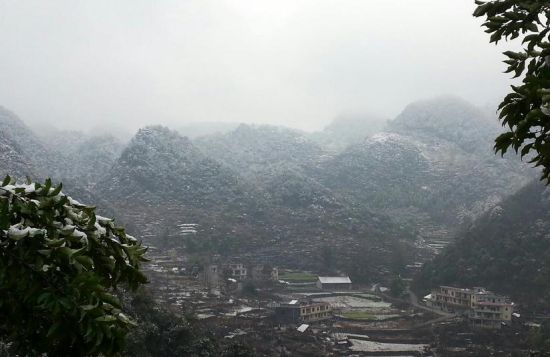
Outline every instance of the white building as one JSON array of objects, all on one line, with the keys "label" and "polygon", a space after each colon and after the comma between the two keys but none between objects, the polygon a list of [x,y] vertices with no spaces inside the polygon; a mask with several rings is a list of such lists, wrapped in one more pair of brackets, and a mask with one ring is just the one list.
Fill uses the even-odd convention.
[{"label": "white building", "polygon": [[232,263],[234,264],[229,264],[228,267],[229,273],[231,277],[242,280],[246,279],[248,274],[248,271],[245,265],[240,263]]},{"label": "white building", "polygon": [[324,290],[351,290],[352,286],[352,280],[347,276],[343,277],[318,277],[316,284],[317,288]]}]

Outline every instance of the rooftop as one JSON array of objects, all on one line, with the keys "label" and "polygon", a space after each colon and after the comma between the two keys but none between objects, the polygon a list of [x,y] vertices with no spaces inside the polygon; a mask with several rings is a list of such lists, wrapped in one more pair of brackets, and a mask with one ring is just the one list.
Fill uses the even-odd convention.
[{"label": "rooftop", "polygon": [[317,279],[323,284],[350,284],[352,283],[349,277],[321,277],[321,276]]},{"label": "rooftop", "polygon": [[450,286],[448,286],[443,285],[438,288],[443,289],[448,289],[462,292],[467,293],[473,293],[474,291],[474,290],[467,288],[462,288]]}]

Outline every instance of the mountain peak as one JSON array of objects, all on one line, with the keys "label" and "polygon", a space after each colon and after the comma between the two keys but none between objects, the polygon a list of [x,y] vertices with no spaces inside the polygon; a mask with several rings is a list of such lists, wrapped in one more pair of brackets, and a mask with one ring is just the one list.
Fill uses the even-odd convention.
[{"label": "mountain peak", "polygon": [[173,150],[194,150],[192,143],[188,138],[181,135],[179,133],[161,125],[155,125],[153,126],[147,126],[139,129],[128,145],[129,147],[136,146],[146,146],[151,149],[166,150],[172,151]]},{"label": "mountain peak", "polygon": [[150,125],[139,129],[134,137],[135,138],[144,138],[149,137],[154,138],[159,136],[163,136],[176,137],[185,138],[179,134],[175,131],[173,131],[167,127],[160,125]]},{"label": "mountain peak", "polygon": [[392,126],[396,125],[422,129],[423,128],[443,127],[448,126],[452,128],[461,127],[468,125],[480,125],[487,126],[491,123],[483,111],[467,101],[459,97],[453,96],[443,96],[436,98],[414,102],[406,106],[404,110],[391,122]]},{"label": "mountain peak", "polygon": [[388,126],[391,131],[409,135],[428,137],[449,141],[454,143],[467,151],[473,150],[478,146],[489,142],[497,135],[499,126],[496,119],[492,120],[481,110],[463,99],[453,96],[445,96],[422,101],[418,101],[408,105]]},{"label": "mountain peak", "polygon": [[[3,154],[4,163],[0,167],[2,171],[9,170],[13,167],[17,167],[21,170],[12,169],[14,174],[29,175],[36,177],[44,177],[46,172],[51,176],[55,176],[56,172],[52,169],[54,160],[49,149],[44,144],[35,134],[17,115],[5,108],[0,106],[0,138],[5,146],[1,152],[10,152],[10,157],[18,157],[18,163],[12,162],[11,164],[7,154]],[[2,175],[8,171],[0,173]]]},{"label": "mountain peak", "polygon": [[2,106],[0,106],[0,124],[7,125],[5,124],[12,125],[22,126],[24,127],[26,126],[20,118],[14,113],[6,108]]}]

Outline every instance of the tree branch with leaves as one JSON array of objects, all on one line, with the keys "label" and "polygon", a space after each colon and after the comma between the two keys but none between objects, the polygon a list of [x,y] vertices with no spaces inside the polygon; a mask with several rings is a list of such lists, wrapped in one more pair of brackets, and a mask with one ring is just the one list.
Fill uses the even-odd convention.
[{"label": "tree branch with leaves", "polygon": [[28,182],[24,184],[13,182],[9,176],[0,185],[0,339],[10,343],[20,355],[80,356],[115,355],[122,350],[125,336],[133,322],[123,313],[121,304],[114,294],[119,284],[133,290],[147,281],[140,269],[146,249],[137,240],[115,225],[113,220],[95,214],[95,208],[82,204],[63,193],[61,184],[54,187],[49,179],[43,184]]},{"label": "tree branch with leaves", "polygon": [[497,44],[501,40],[510,41],[516,39],[522,40],[522,51],[504,51],[507,58],[504,62],[508,66],[505,73],[514,73],[513,77],[522,79],[521,85],[511,85],[512,91],[506,96],[498,107],[500,120],[503,126],[507,127],[507,131],[499,136],[495,142],[495,151],[504,155],[510,147],[523,158],[528,155],[532,164],[542,167],[542,180],[546,179],[550,183],[550,43],[549,39],[550,27],[550,1],[545,1],[493,0],[495,1],[475,1],[477,7],[473,15],[477,17],[486,17],[482,26],[486,28],[485,32],[491,34],[489,42]]}]

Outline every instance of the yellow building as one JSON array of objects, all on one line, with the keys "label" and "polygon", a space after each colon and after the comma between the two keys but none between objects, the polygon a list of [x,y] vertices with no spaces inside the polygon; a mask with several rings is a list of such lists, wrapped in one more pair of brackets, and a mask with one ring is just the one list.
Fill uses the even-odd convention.
[{"label": "yellow building", "polygon": [[481,287],[475,287],[472,289],[447,286],[441,286],[432,290],[431,294],[425,297],[425,301],[428,306],[434,307],[448,312],[460,314],[466,316],[474,327],[487,328],[500,328],[502,324],[511,321],[513,310],[513,304],[508,297],[495,294]]},{"label": "yellow building", "polygon": [[461,312],[470,309],[471,305],[472,297],[475,292],[473,289],[468,289],[446,286],[441,286],[432,290],[430,298],[428,301],[428,305],[446,311],[455,313],[456,312]]},{"label": "yellow building", "polygon": [[311,303],[304,305],[300,305],[300,314],[302,322],[309,322],[323,320],[332,317],[332,311],[331,307],[328,303],[324,303],[318,302],[320,303]]},{"label": "yellow building", "polygon": [[301,323],[306,323],[328,319],[332,317],[332,309],[330,304],[321,302],[311,302],[292,300],[291,302],[275,305],[275,315],[276,319],[282,322]]},{"label": "yellow building", "polygon": [[469,321],[474,327],[487,328],[500,328],[503,322],[504,324],[512,320],[513,304],[507,297],[494,294],[486,290],[485,292],[472,295],[472,305],[469,316]]}]

